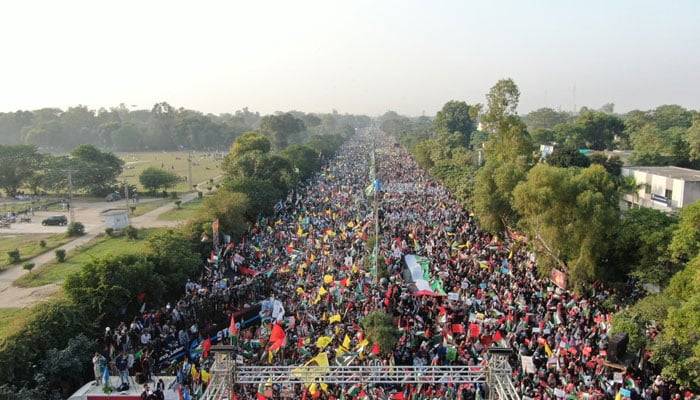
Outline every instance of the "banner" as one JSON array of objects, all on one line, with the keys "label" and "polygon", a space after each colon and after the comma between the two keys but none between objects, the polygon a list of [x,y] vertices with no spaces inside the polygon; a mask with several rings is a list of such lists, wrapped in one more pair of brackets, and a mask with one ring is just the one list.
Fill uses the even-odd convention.
[{"label": "banner", "polygon": [[531,356],[521,356],[521,360],[522,368],[525,373],[536,373],[536,369],[533,361],[533,357]]},{"label": "banner", "polygon": [[567,283],[567,274],[555,268],[553,269],[552,269],[550,277],[553,282],[559,287],[563,289],[566,289]]}]

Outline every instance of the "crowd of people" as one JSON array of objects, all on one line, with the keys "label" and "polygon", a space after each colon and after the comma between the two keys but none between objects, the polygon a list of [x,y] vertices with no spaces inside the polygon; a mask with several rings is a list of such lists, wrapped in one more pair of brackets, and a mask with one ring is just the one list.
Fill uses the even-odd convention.
[{"label": "crowd of people", "polygon": [[[611,313],[601,305],[609,294],[602,286],[592,294],[576,295],[537,275],[535,258],[522,241],[481,232],[473,217],[440,185],[416,165],[408,153],[391,138],[379,132],[375,141],[366,133],[351,138],[315,178],[294,190],[277,208],[275,216],[260,219],[240,241],[222,244],[215,250],[200,279],[185,283],[185,296],[177,303],[148,311],[104,333],[103,352],[94,358],[96,379],[102,379],[109,366],[149,380],[166,371],[178,376],[170,387],[183,399],[198,398],[211,378],[211,343],[221,342],[235,345],[238,361],[250,365],[304,365],[310,362],[320,365],[485,365],[490,346],[511,348],[512,381],[521,398],[541,399],[564,398],[622,398],[662,399],[689,397],[691,393],[635,367],[619,371],[606,364]],[[385,385],[367,386],[300,384],[290,388],[271,382],[260,387],[237,386],[233,399],[290,398],[354,399],[359,398],[467,399],[484,398],[488,389],[483,384]],[[394,348],[383,348],[369,340],[361,322],[373,310],[390,314],[399,332],[398,343]],[[377,178],[385,189],[380,194],[378,255],[372,256],[374,222],[371,197],[367,197],[373,141],[377,148]],[[424,257],[430,263],[427,272],[436,290],[418,292],[406,269],[405,255]],[[259,308],[259,319],[247,324],[239,311]]]}]

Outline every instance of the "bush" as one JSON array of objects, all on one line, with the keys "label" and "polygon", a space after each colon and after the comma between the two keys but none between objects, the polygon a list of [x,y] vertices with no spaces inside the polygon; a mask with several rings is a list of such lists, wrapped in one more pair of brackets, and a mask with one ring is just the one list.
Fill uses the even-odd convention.
[{"label": "bush", "polygon": [[125,229],[125,233],[128,238],[134,240],[138,239],[138,229],[130,225],[126,228]]},{"label": "bush", "polygon": [[[152,167],[148,167],[140,174],[139,179],[140,182],[145,189],[153,193],[159,189],[167,189],[174,186],[180,179],[177,175],[159,168]],[[166,193],[165,190],[162,191]],[[163,196],[164,198],[167,194]]]},{"label": "bush", "polygon": [[44,240],[40,240],[39,245],[41,248],[45,248],[47,245],[46,241]]},{"label": "bush", "polygon": [[83,224],[79,222],[74,222],[70,224],[69,223],[67,230],[68,235],[72,237],[81,236],[85,234],[85,229]]},{"label": "bush", "polygon": [[21,258],[20,253],[18,249],[17,249],[12,250],[7,252],[8,258],[10,264],[15,264],[20,262]]},{"label": "bush", "polygon": [[114,229],[110,227],[109,227],[105,229],[105,233],[109,236],[112,237],[114,234]]},{"label": "bush", "polygon": [[35,264],[31,262],[28,262],[23,264],[23,269],[26,270],[31,273],[31,271],[35,266]]},{"label": "bush", "polygon": [[180,209],[182,202],[181,200],[177,200],[173,203],[176,205],[176,208]]},{"label": "bush", "polygon": [[59,263],[63,263],[65,261],[66,257],[66,251],[63,249],[58,249],[55,251],[55,255],[56,259]]}]

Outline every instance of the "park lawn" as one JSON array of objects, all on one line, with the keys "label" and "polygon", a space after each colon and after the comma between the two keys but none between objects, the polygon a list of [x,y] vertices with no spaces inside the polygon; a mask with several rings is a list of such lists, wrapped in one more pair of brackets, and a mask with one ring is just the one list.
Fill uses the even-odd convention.
[{"label": "park lawn", "polygon": [[[0,271],[10,266],[7,252],[15,249],[19,249],[21,259],[20,263],[63,245],[74,239],[69,237],[63,233],[55,234],[6,234],[0,235]],[[46,246],[42,248],[40,244],[41,239],[46,242]]]},{"label": "park lawn", "polygon": [[[169,190],[180,192],[187,192],[191,191],[187,184],[188,168],[188,152],[182,151],[177,151],[173,152],[127,152],[115,153],[125,162],[124,170],[119,178],[119,181],[126,179],[128,183],[136,185],[141,192],[145,191],[141,185],[138,178],[142,171],[149,167],[161,168],[177,175],[182,179],[177,185]],[[221,160],[221,153],[198,152],[193,152],[192,163],[192,177],[194,185],[215,178],[221,174],[220,166]]]},{"label": "park lawn", "polygon": [[182,204],[180,208],[176,208],[172,210],[166,212],[159,215],[157,219],[164,221],[186,221],[191,219],[199,212],[202,207],[202,199],[196,199],[189,202]]},{"label": "park lawn", "polygon": [[[163,198],[164,199],[157,199],[149,201],[141,201],[135,205],[135,208],[133,212],[130,216],[135,217],[145,214],[156,209],[160,207],[174,202],[175,200],[171,199],[167,199]],[[134,206],[133,204],[130,206]]]},{"label": "park lawn", "polygon": [[157,230],[155,229],[139,230],[139,239],[134,240],[129,239],[124,236],[118,237],[111,237],[104,235],[99,236],[82,246],[68,253],[65,262],[61,263],[54,261],[37,268],[29,273],[25,274],[13,282],[13,285],[20,287],[36,287],[54,283],[60,283],[70,274],[74,273],[80,270],[81,266],[91,261],[96,260],[111,255],[138,254],[144,253],[146,247],[148,235]]},{"label": "park lawn", "polygon": [[32,313],[32,307],[26,308],[0,308],[0,342],[5,338],[15,333],[22,328]]}]

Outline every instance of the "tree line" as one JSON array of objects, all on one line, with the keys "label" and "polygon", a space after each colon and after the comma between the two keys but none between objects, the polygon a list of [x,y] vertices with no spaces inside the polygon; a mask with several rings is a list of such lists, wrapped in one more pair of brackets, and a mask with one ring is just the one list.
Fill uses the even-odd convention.
[{"label": "tree line", "polygon": [[[634,111],[621,116],[614,114],[612,103],[597,110],[583,109],[576,115],[541,109],[523,116],[517,114],[520,90],[510,78],[497,81],[486,96],[486,105],[448,101],[434,118],[408,118],[389,111],[379,118],[382,129],[396,136],[411,152],[419,164],[451,190],[464,206],[473,211],[483,228],[498,236],[508,236],[513,230],[526,233],[528,247],[537,254],[539,272],[547,277],[554,267],[567,273],[569,285],[578,291],[591,291],[599,281],[613,288],[650,285],[663,291],[645,298],[634,306],[634,297],[614,296],[608,302],[610,311],[618,311],[614,331],[628,332],[633,339],[632,351],[647,346],[653,353],[652,361],[667,376],[684,385],[700,389],[700,378],[694,373],[700,365],[700,353],[697,347],[700,316],[700,271],[700,202],[687,207],[677,216],[650,209],[620,209],[621,196],[635,189],[633,182],[620,175],[622,161],[608,150],[631,150],[630,162],[648,165],[696,166],[699,119],[698,112],[671,105],[644,112]],[[552,142],[560,145],[546,160],[541,157],[536,145]],[[649,328],[659,329],[659,341],[649,341],[646,333]],[[580,147],[595,150],[587,156],[579,152]]]},{"label": "tree line", "polygon": [[[325,114],[308,114],[298,111],[262,116],[245,108],[234,112],[215,115],[173,106],[166,102],[159,102],[149,109],[132,109],[123,104],[116,107],[93,109],[80,105],[63,110],[56,108],[47,108],[31,111],[21,111],[0,113],[0,144],[8,145],[31,144],[46,152],[67,152],[82,144],[89,144],[104,150],[118,151],[169,150],[185,149],[200,150],[224,150],[243,132],[260,128],[268,132],[277,132],[297,129],[300,136],[341,128],[346,125],[355,126],[367,123],[369,117],[352,115],[341,115],[336,112]],[[292,116],[304,123],[295,127],[287,124],[294,123]],[[286,143],[276,142],[275,146],[282,146]]]}]

